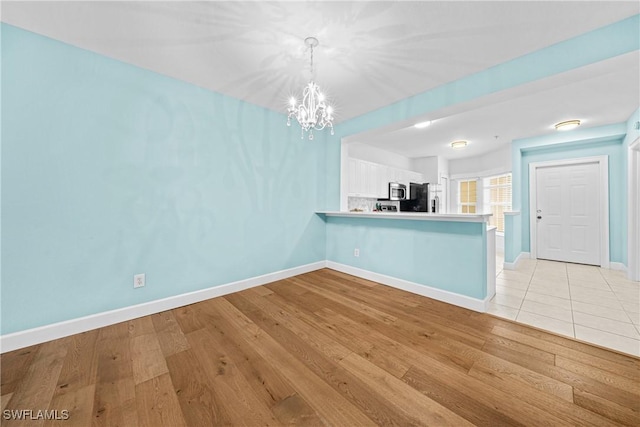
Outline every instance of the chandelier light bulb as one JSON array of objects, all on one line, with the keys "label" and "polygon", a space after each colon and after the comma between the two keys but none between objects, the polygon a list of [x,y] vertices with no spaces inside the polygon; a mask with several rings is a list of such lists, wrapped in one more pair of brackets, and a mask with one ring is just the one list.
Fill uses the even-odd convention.
[{"label": "chandelier light bulb", "polygon": [[290,101],[290,105],[288,109],[287,126],[291,126],[291,118],[295,118],[301,126],[301,138],[304,138],[304,132],[309,131],[309,140],[313,140],[313,130],[321,130],[328,126],[331,130],[331,135],[334,134],[333,126],[332,107],[325,104],[325,95],[321,92],[319,87],[313,80],[313,50],[319,43],[317,39],[313,37],[308,37],[304,40],[306,45],[310,50],[310,68],[312,78],[304,89],[301,101],[299,105],[293,96]]}]

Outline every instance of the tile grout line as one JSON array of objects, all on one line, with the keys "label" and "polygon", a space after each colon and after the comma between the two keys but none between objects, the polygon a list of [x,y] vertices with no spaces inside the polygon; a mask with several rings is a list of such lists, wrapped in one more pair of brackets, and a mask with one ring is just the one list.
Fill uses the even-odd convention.
[{"label": "tile grout line", "polygon": [[522,305],[523,305],[530,288],[534,275],[538,265],[538,261],[536,258],[534,267],[528,282],[527,284],[527,288],[524,295],[517,313],[516,315],[516,319],[514,320],[517,320],[522,310]]},{"label": "tile grout line", "polygon": [[625,308],[623,304],[624,300],[621,300],[616,292],[612,287],[607,278],[603,275],[601,271],[600,272],[600,273],[608,287],[610,288],[614,295],[617,301],[619,302],[623,312],[627,317],[638,333],[640,336],[640,327],[633,322],[633,320],[628,312]]}]

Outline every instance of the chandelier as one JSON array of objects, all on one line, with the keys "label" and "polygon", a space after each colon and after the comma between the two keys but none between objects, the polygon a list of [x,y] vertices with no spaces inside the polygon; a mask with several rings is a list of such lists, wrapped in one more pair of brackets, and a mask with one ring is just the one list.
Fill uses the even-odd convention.
[{"label": "chandelier", "polygon": [[334,135],[333,126],[333,111],[332,107],[325,103],[325,96],[320,90],[319,86],[313,81],[313,50],[320,42],[314,37],[308,37],[304,40],[306,46],[310,48],[310,59],[311,79],[303,91],[302,103],[298,104],[296,98],[292,97],[289,102],[287,126],[291,126],[291,118],[293,117],[297,120],[301,127],[301,139],[303,139],[305,130],[309,132],[309,140],[313,140],[313,130],[321,130],[328,126],[331,130],[331,134]]}]

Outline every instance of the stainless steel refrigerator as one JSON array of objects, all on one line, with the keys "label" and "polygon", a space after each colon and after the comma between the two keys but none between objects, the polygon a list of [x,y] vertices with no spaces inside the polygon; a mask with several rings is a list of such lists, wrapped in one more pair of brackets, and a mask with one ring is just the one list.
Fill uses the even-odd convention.
[{"label": "stainless steel refrigerator", "polygon": [[409,199],[407,200],[400,201],[400,210],[406,212],[430,212],[431,210],[430,202],[429,185],[428,183],[410,183],[409,188]]}]

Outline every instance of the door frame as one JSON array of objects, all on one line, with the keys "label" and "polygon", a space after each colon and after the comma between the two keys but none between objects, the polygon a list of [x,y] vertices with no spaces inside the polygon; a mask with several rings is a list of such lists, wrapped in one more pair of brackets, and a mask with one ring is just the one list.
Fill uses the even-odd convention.
[{"label": "door frame", "polygon": [[627,275],[630,280],[640,281],[640,183],[640,138],[629,144],[628,151],[628,229],[627,254]]},{"label": "door frame", "polygon": [[559,160],[538,162],[529,163],[529,199],[530,233],[530,258],[537,259],[537,228],[536,213],[537,197],[536,193],[537,187],[537,169],[552,167],[596,163],[599,165],[599,169],[600,199],[599,203],[600,209],[599,215],[600,219],[600,267],[609,269],[610,265],[609,252],[610,254],[609,239],[609,190],[608,155]]}]

